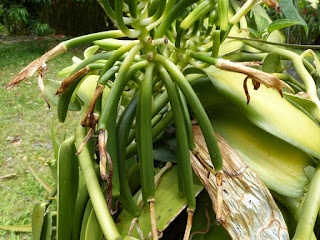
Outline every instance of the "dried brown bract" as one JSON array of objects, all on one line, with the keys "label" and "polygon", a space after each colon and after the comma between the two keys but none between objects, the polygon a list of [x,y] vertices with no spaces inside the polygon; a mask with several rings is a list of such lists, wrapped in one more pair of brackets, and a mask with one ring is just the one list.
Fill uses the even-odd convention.
[{"label": "dried brown bract", "polygon": [[[242,161],[240,157],[221,136],[217,135],[218,144],[224,161],[223,166],[224,175],[223,190],[223,202],[221,223],[229,233],[232,239],[289,239],[287,227],[282,215],[268,189],[257,175]],[[214,210],[217,211],[217,192],[218,188],[215,175],[211,174],[208,175],[208,169],[205,168],[194,155],[190,154],[192,167],[206,189],[212,201]],[[204,138],[199,127],[194,125],[194,137],[196,145],[206,164],[212,165]]]},{"label": "dried brown bract", "polygon": [[8,89],[12,88],[19,84],[20,82],[29,77],[30,77],[45,63],[59,55],[65,52],[67,49],[66,45],[63,43],[61,43],[49,51],[39,58],[35,60],[26,67],[20,71],[18,75],[17,75],[7,84],[4,86]]}]

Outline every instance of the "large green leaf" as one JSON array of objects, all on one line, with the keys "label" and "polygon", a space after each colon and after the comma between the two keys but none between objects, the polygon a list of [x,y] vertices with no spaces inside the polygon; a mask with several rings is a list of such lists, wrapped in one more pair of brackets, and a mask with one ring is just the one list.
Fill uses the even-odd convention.
[{"label": "large green leaf", "polygon": [[268,29],[267,29],[269,33],[273,32],[273,31],[281,29],[287,27],[292,26],[300,23],[298,22],[293,20],[287,19],[278,19],[274,21],[270,24],[269,23]]},{"label": "large green leaf", "polygon": [[[157,223],[157,227],[160,232],[167,228],[170,223],[186,208],[186,198],[178,196],[177,169],[176,167],[172,167],[171,169],[164,173],[158,186],[155,192],[155,207]],[[151,230],[149,210],[148,206],[142,209],[141,213],[138,218],[141,229],[145,238],[146,238]],[[132,221],[134,217],[127,212],[123,211],[118,218],[119,223],[118,228],[121,235],[124,236],[128,235],[128,230]],[[195,194],[199,192],[204,187],[198,182],[194,184],[194,188]],[[140,238],[135,227],[132,234],[133,237]]]},{"label": "large green leaf", "polygon": [[264,58],[262,67],[262,71],[269,73],[275,73],[280,72],[283,68],[281,61],[281,60],[280,56],[276,53],[270,53]]},{"label": "large green leaf", "polygon": [[206,68],[206,71],[216,89],[225,97],[226,101],[230,101],[230,103],[237,107],[240,112],[253,123],[266,131],[316,157],[320,159],[320,129],[316,123],[305,114],[293,106],[288,101],[281,97],[277,91],[266,87],[262,85],[258,90],[254,90],[251,81],[248,81],[248,88],[251,99],[248,105],[245,93],[243,89],[243,82],[247,75],[220,70],[214,67]]},{"label": "large green leaf", "polygon": [[297,10],[294,5],[292,0],[280,0],[280,6],[282,11],[286,17],[288,19],[292,21],[296,21],[297,22],[304,27],[304,29],[307,35],[308,35],[308,27],[305,21],[304,20],[299,14]]}]

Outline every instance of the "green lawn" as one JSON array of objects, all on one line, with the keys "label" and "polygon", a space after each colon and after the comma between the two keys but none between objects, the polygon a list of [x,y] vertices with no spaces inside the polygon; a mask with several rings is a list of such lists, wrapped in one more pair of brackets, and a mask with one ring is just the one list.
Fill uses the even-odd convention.
[{"label": "green lawn", "polygon": [[[70,134],[74,129],[67,129],[56,120],[56,107],[52,106],[49,110],[37,86],[37,79],[35,76],[23,82],[17,87],[7,91],[2,85],[6,83],[26,65],[59,43],[59,42],[53,39],[46,39],[38,40],[30,39],[29,41],[6,43],[0,42],[0,139],[0,225],[11,225],[30,224],[32,207],[35,202],[43,201],[46,193],[29,170],[25,160],[27,159],[30,165],[43,177],[49,182],[53,183],[49,168],[45,166],[44,161],[49,160],[53,158],[53,152],[51,143],[50,126],[53,118],[54,118],[58,139],[62,139],[64,135]],[[72,64],[72,56],[77,56],[81,58],[85,47],[73,49],[49,63],[48,68],[45,74],[45,78],[63,80],[56,77],[58,72],[63,68]],[[22,233],[11,233],[6,231],[0,230],[0,239],[30,239],[31,235]],[[66,126],[75,126],[78,117],[72,117],[79,113],[73,113],[68,116]],[[10,179],[1,179],[1,178],[9,174],[16,174],[16,176]]]}]

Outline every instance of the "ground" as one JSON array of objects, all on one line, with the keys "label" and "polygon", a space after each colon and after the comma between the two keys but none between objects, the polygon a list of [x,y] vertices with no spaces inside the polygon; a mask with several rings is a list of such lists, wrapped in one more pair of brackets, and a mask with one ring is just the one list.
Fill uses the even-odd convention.
[{"label": "ground", "polygon": [[[55,105],[48,108],[38,88],[36,76],[23,82],[17,87],[10,90],[6,90],[3,85],[5,84],[26,65],[59,43],[60,39],[45,38],[39,39],[31,38],[0,40],[0,194],[1,198],[0,205],[0,225],[11,225],[30,224],[32,207],[35,202],[43,201],[46,195],[45,191],[38,182],[28,168],[26,161],[44,178],[53,185],[53,180],[51,176],[49,168],[45,166],[44,162],[53,158],[50,127],[53,119],[55,126],[55,131],[59,140],[71,133],[75,129],[66,129],[62,124],[57,121]],[[69,51],[48,64],[48,69],[45,74],[45,78],[63,80],[56,77],[57,73],[63,68],[72,64],[71,58],[75,55],[82,58],[84,46]],[[0,230],[0,239],[30,239],[30,235],[22,233],[18,234]],[[75,126],[78,118],[73,114],[68,115],[66,126]]]}]

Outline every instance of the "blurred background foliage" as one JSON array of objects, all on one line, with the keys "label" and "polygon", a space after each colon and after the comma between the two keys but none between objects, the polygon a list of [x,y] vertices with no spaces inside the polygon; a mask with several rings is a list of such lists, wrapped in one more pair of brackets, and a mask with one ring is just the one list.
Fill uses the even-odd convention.
[{"label": "blurred background foliage", "polygon": [[[295,25],[284,29],[283,32],[286,35],[287,43],[300,44],[304,44],[308,45],[313,44],[320,44],[320,5],[319,0],[292,0],[297,9],[300,15],[304,19],[309,29],[309,31],[307,35],[301,25]],[[270,9],[270,16],[272,20],[281,19],[285,19],[284,13],[275,14],[274,10]]]},{"label": "blurred background foliage", "polygon": [[[0,4],[0,35],[19,36],[34,35],[39,36],[43,36],[52,34],[57,35],[61,35],[76,36],[89,33],[105,30],[111,25],[106,18],[104,12],[96,2],[96,0],[2,0]],[[302,26],[297,25],[289,27],[283,30],[288,43],[307,44],[320,44],[320,7],[319,0],[292,0],[300,14],[307,24],[310,32],[306,35]],[[274,10],[270,9],[270,15],[274,19],[285,19],[284,13],[275,14]]]},{"label": "blurred background foliage", "polygon": [[96,0],[84,0],[80,1],[74,0],[0,0],[0,36],[25,36],[30,35],[43,36],[52,34],[55,35],[61,35],[76,36],[94,32],[106,30],[108,24],[103,11],[100,6],[96,2]]}]

